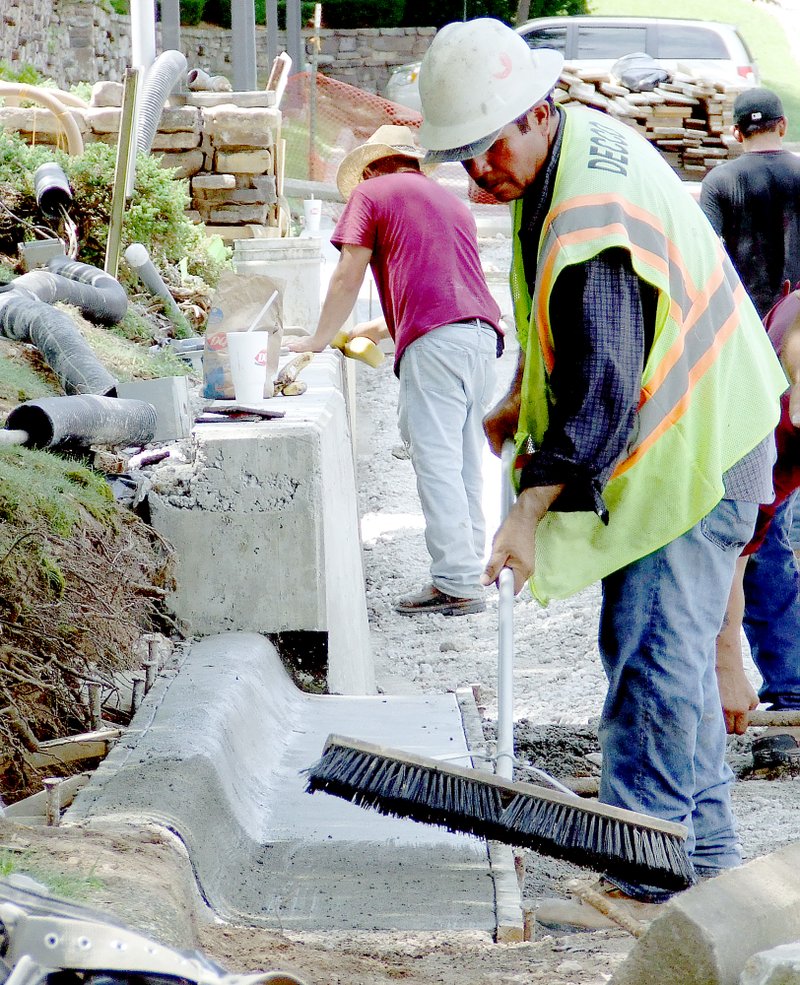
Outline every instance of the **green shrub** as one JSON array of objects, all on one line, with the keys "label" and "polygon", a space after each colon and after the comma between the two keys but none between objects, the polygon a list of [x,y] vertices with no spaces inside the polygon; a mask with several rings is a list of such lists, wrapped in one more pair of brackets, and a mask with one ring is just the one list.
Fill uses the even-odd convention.
[{"label": "green shrub", "polygon": [[180,24],[187,26],[194,26],[204,19],[204,12],[206,4],[206,0],[180,0]]},{"label": "green shrub", "polygon": [[[205,0],[204,18],[207,23],[227,28],[231,28],[231,4],[230,0]],[[263,23],[265,15],[262,12],[261,23]],[[256,12],[256,22],[259,22],[258,12]],[[263,10],[264,5],[263,2],[261,5]]]},{"label": "green shrub", "polygon": [[[327,28],[354,29],[369,27],[394,27],[400,25],[407,5],[406,0],[325,0],[322,4],[322,25]],[[231,27],[231,0],[205,0],[204,18],[206,22],[227,28]],[[308,25],[313,19],[315,3],[304,0],[301,4],[301,21],[303,26]],[[263,25],[266,21],[266,0],[255,0],[255,22]],[[286,0],[278,0],[278,28],[284,31],[286,26]]]},{"label": "green shrub", "polygon": [[327,0],[322,5],[322,22],[324,27],[329,28],[349,29],[391,27],[398,27],[402,22],[406,4],[405,0]]},{"label": "green shrub", "polygon": [[[78,260],[102,269],[104,264],[115,169],[116,148],[102,143],[87,144],[81,156],[71,156],[58,149],[41,145],[33,148],[16,136],[0,131],[0,198],[11,210],[0,210],[0,254],[16,256],[18,242],[35,238],[34,226],[41,228],[43,220],[35,201],[33,175],[40,164],[54,160],[64,171],[73,192],[69,213],[77,228]],[[203,227],[192,222],[185,213],[189,203],[188,182],[174,178],[172,170],[160,167],[157,156],[141,154],[138,158],[134,193],[124,212],[121,245],[123,251],[132,242],[145,243],[156,266],[165,264],[177,266],[184,262],[187,272],[214,287],[224,267],[224,261],[215,256]],[[131,275],[121,263],[119,278],[123,283]]]},{"label": "green shrub", "polygon": [[0,60],[0,80],[19,83],[36,86],[40,86],[49,81],[36,69],[31,65],[25,63],[13,68],[6,60]]},{"label": "green shrub", "polygon": [[[304,0],[301,3],[301,25],[309,25],[313,23],[315,3]],[[286,5],[285,0],[278,0],[277,8],[279,28],[285,31],[286,25]],[[258,18],[258,9],[265,10],[265,4],[264,0],[256,0],[257,21],[260,23],[265,23],[265,13],[259,22]],[[323,4],[322,10],[323,22],[326,15],[326,5]]]},{"label": "green shrub", "polygon": [[[438,28],[449,22],[480,17],[491,17],[499,19],[510,25],[515,26],[518,6],[517,0],[417,0],[417,2],[407,2],[401,26],[432,26]],[[589,12],[587,0],[531,0],[528,18]]]}]

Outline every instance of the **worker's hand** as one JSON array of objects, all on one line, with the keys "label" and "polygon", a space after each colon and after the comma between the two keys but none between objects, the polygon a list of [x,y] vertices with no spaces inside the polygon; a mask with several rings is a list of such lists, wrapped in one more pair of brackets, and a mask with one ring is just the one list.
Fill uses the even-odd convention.
[{"label": "worker's hand", "polygon": [[366,338],[376,344],[380,342],[389,335],[388,328],[384,319],[381,317],[356,324],[349,333],[348,340],[359,338]]},{"label": "worker's hand", "polygon": [[492,551],[481,579],[481,583],[486,586],[496,582],[503,567],[512,569],[514,576],[514,593],[518,594],[534,570],[536,530],[539,518],[530,508],[530,504],[523,494],[512,507],[493,540]]},{"label": "worker's hand", "polygon": [[800,428],[800,381],[791,386],[789,397],[789,414],[791,422],[796,428]]},{"label": "worker's hand", "polygon": [[291,352],[299,353],[310,352],[320,352],[325,348],[325,344],[320,344],[315,336],[296,337],[284,338],[282,342],[284,348]]},{"label": "worker's hand", "polygon": [[492,408],[483,419],[483,427],[491,450],[496,456],[500,457],[503,445],[506,440],[513,440],[516,434],[519,418],[520,405],[519,394],[508,394]]},{"label": "worker's hand", "polygon": [[759,703],[758,695],[747,678],[743,670],[722,668],[717,666],[717,678],[725,725],[727,733],[741,735],[745,733],[749,722],[749,712],[757,708]]}]

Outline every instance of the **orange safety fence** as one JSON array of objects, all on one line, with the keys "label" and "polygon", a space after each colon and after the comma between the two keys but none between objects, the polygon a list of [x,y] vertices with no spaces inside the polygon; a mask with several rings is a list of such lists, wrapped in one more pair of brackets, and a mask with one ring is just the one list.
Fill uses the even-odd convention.
[{"label": "orange safety fence", "polygon": [[[286,139],[285,176],[292,179],[317,181],[334,185],[338,166],[347,153],[367,140],[381,125],[390,124],[419,128],[423,117],[416,111],[322,74],[305,71],[291,75],[288,79],[281,103],[282,123],[282,137]],[[458,195],[476,204],[499,206],[495,200],[475,186],[460,164],[444,164],[435,169],[431,176]]]}]

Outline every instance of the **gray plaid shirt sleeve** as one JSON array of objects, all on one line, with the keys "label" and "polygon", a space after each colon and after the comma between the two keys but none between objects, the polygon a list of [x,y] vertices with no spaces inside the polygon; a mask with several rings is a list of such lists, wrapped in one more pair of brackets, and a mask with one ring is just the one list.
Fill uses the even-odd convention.
[{"label": "gray plaid shirt sleeve", "polygon": [[564,511],[593,511],[605,519],[608,514],[601,493],[616,463],[626,450],[636,418],[645,353],[645,323],[638,279],[624,250],[609,250],[583,265],[572,266],[560,275],[550,302],[556,359],[551,381],[552,402],[549,425],[541,445],[522,470],[521,487],[564,484],[565,488],[551,508]]}]

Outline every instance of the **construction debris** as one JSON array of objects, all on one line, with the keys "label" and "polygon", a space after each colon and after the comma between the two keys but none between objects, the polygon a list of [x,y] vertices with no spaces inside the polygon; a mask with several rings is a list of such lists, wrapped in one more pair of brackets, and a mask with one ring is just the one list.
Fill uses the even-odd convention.
[{"label": "construction debris", "polygon": [[710,170],[722,161],[738,155],[739,145],[730,132],[733,104],[738,93],[744,88],[721,81],[712,81],[678,73],[673,74],[670,81],[662,82],[649,91],[634,91],[614,80],[609,73],[580,71],[566,63],[554,95],[556,102],[562,106],[580,104],[594,108],[613,116],[637,130],[659,150],[671,166],[684,178],[699,180]]}]

